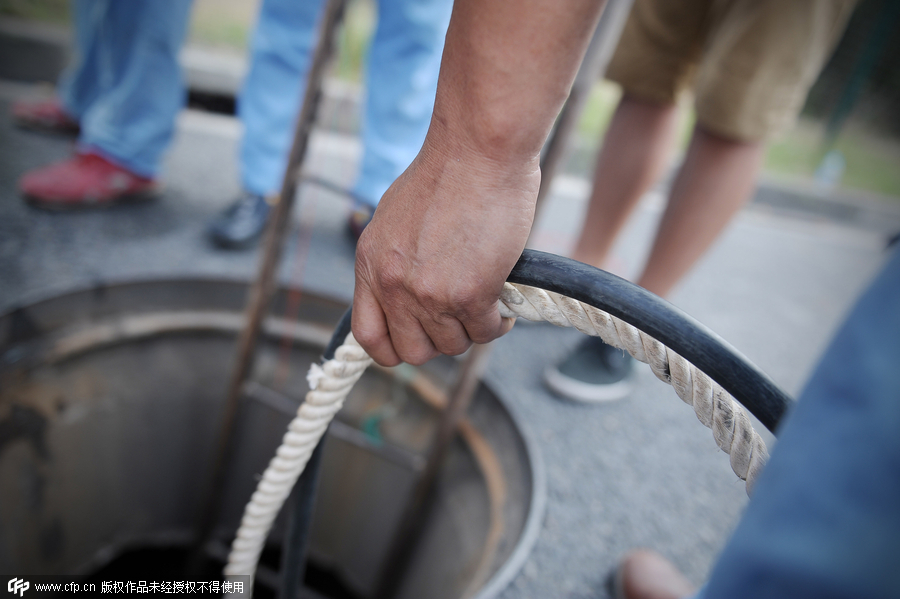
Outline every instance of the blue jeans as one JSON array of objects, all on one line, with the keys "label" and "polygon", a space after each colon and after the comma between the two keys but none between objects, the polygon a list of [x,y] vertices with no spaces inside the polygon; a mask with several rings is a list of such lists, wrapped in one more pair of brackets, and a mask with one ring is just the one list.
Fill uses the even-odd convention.
[{"label": "blue jeans", "polygon": [[712,598],[868,599],[900,597],[900,250],[895,251],[870,289],[865,293],[829,347],[798,402],[781,427],[780,438],[741,521],[719,559],[706,586],[697,597]]},{"label": "blue jeans", "polygon": [[59,96],[65,110],[81,122],[79,144],[82,149],[94,151],[140,175],[154,177],[158,172],[162,156],[173,136],[175,117],[184,104],[184,89],[177,55],[184,39],[192,0],[76,0],[73,4],[77,61],[64,74],[59,83]]},{"label": "blue jeans", "polygon": [[[420,148],[430,123],[443,44],[452,6],[451,0],[382,0],[378,5],[378,25],[369,51],[362,136],[363,152],[361,168],[353,193],[361,201],[374,207],[392,182],[405,170]],[[280,188],[293,135],[293,125],[304,91],[309,63],[315,46],[322,1],[264,0],[253,40],[251,66],[239,99],[238,112],[245,129],[240,151],[242,182],[246,191],[266,195],[277,192]]]}]

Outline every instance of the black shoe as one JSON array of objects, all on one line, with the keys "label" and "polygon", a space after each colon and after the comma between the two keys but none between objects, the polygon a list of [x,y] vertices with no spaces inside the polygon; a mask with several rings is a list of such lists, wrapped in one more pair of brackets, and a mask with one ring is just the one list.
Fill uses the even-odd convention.
[{"label": "black shoe", "polygon": [[588,337],[558,364],[547,367],[544,373],[544,381],[551,390],[563,397],[582,402],[602,402],[620,399],[628,395],[632,389],[632,375],[634,359],[624,351],[606,344],[599,337]]},{"label": "black shoe", "polygon": [[370,205],[357,201],[354,206],[348,218],[347,224],[348,228],[348,233],[357,241],[358,241],[364,229],[371,222],[376,208]]},{"label": "black shoe", "polygon": [[263,196],[247,192],[233,204],[211,222],[209,229],[209,235],[213,242],[221,248],[232,249],[246,248],[255,243],[259,238],[264,230],[271,207]]}]

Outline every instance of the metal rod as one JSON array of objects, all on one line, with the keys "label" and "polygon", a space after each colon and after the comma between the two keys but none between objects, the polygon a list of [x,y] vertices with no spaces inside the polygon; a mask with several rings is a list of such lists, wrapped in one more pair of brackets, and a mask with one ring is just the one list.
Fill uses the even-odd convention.
[{"label": "metal rod", "polygon": [[305,93],[298,117],[292,146],[283,179],[279,198],[267,225],[264,246],[257,277],[249,293],[245,325],[239,338],[236,362],[229,385],[213,460],[212,474],[201,504],[203,512],[197,538],[200,549],[207,542],[212,534],[221,509],[226,468],[230,460],[236,415],[245,382],[253,366],[261,325],[267,313],[275,289],[277,268],[280,262],[287,228],[294,202],[302,164],[305,158],[320,99],[325,70],[334,50],[335,31],[343,15],[345,0],[327,0],[319,31],[319,38],[309,71]]},{"label": "metal rod", "polygon": [[391,543],[375,589],[375,599],[390,599],[396,595],[404,579],[434,501],[435,484],[451,443],[455,437],[460,420],[464,417],[473,397],[486,366],[490,345],[473,345],[463,363],[460,373],[442,416],[422,474],[413,489]]},{"label": "metal rod", "polygon": [[535,211],[536,220],[542,205],[547,196],[569,139],[577,124],[594,84],[604,73],[614,51],[629,13],[633,0],[609,0],[605,8],[563,108],[543,149],[541,160],[541,183]]}]

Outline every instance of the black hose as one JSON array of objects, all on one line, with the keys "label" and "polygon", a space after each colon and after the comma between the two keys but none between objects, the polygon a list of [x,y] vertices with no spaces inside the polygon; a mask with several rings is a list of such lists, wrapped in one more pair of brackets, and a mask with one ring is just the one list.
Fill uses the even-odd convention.
[{"label": "black hose", "polygon": [[555,292],[605,311],[646,333],[673,350],[706,374],[730,393],[774,434],[780,420],[792,403],[792,399],[764,373],[721,338],[694,319],[661,298],[630,282],[604,271],[570,259],[534,250],[525,250],[508,278],[509,282],[527,285]]},{"label": "black hose", "polygon": [[335,356],[336,349],[343,343],[347,336],[351,331],[351,325],[352,307],[347,309],[336,326],[333,334],[323,353],[323,361],[332,360]]},{"label": "black hose", "polygon": [[[683,357],[706,374],[730,393],[774,434],[780,420],[792,403],[792,399],[755,365],[715,333],[665,300],[626,280],[600,269],[557,255],[526,249],[509,275],[508,281],[552,291],[605,311],[653,337]],[[351,310],[349,308],[342,318],[324,355],[325,359],[333,358],[334,352],[350,331]]]},{"label": "black hose", "polygon": [[[628,281],[604,271],[564,257],[533,250],[525,250],[510,274],[507,281],[552,291],[600,309],[648,334],[686,359],[729,392],[773,433],[792,401],[772,380],[730,345],[697,321],[661,298]],[[311,515],[311,502],[318,468],[308,468],[302,475],[309,490],[301,495],[305,499],[296,501],[292,518],[293,526],[304,530],[291,533],[297,547],[287,547],[290,555],[303,555],[309,528],[307,520]],[[351,330],[351,308],[344,313],[323,355],[324,360],[333,359],[336,351]],[[321,442],[316,453],[321,452]]]},{"label": "black hose", "polygon": [[[306,562],[306,555],[316,494],[326,435],[322,435],[292,491],[292,500],[285,538],[281,566],[281,586],[279,595],[281,599],[296,599],[303,584]],[[337,350],[351,330],[351,309],[347,309],[341,318],[323,354],[323,361],[334,359]]]}]

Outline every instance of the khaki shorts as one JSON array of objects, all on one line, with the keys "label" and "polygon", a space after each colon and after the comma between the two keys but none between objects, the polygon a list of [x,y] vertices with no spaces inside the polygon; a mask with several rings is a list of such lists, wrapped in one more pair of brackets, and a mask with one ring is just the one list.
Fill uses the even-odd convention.
[{"label": "khaki shorts", "polygon": [[626,94],[650,102],[673,103],[686,88],[693,88],[698,121],[703,127],[722,136],[744,141],[764,140],[784,131],[792,125],[804,103],[806,95],[843,31],[857,0],[636,0],[607,73],[608,78],[622,85]]}]

